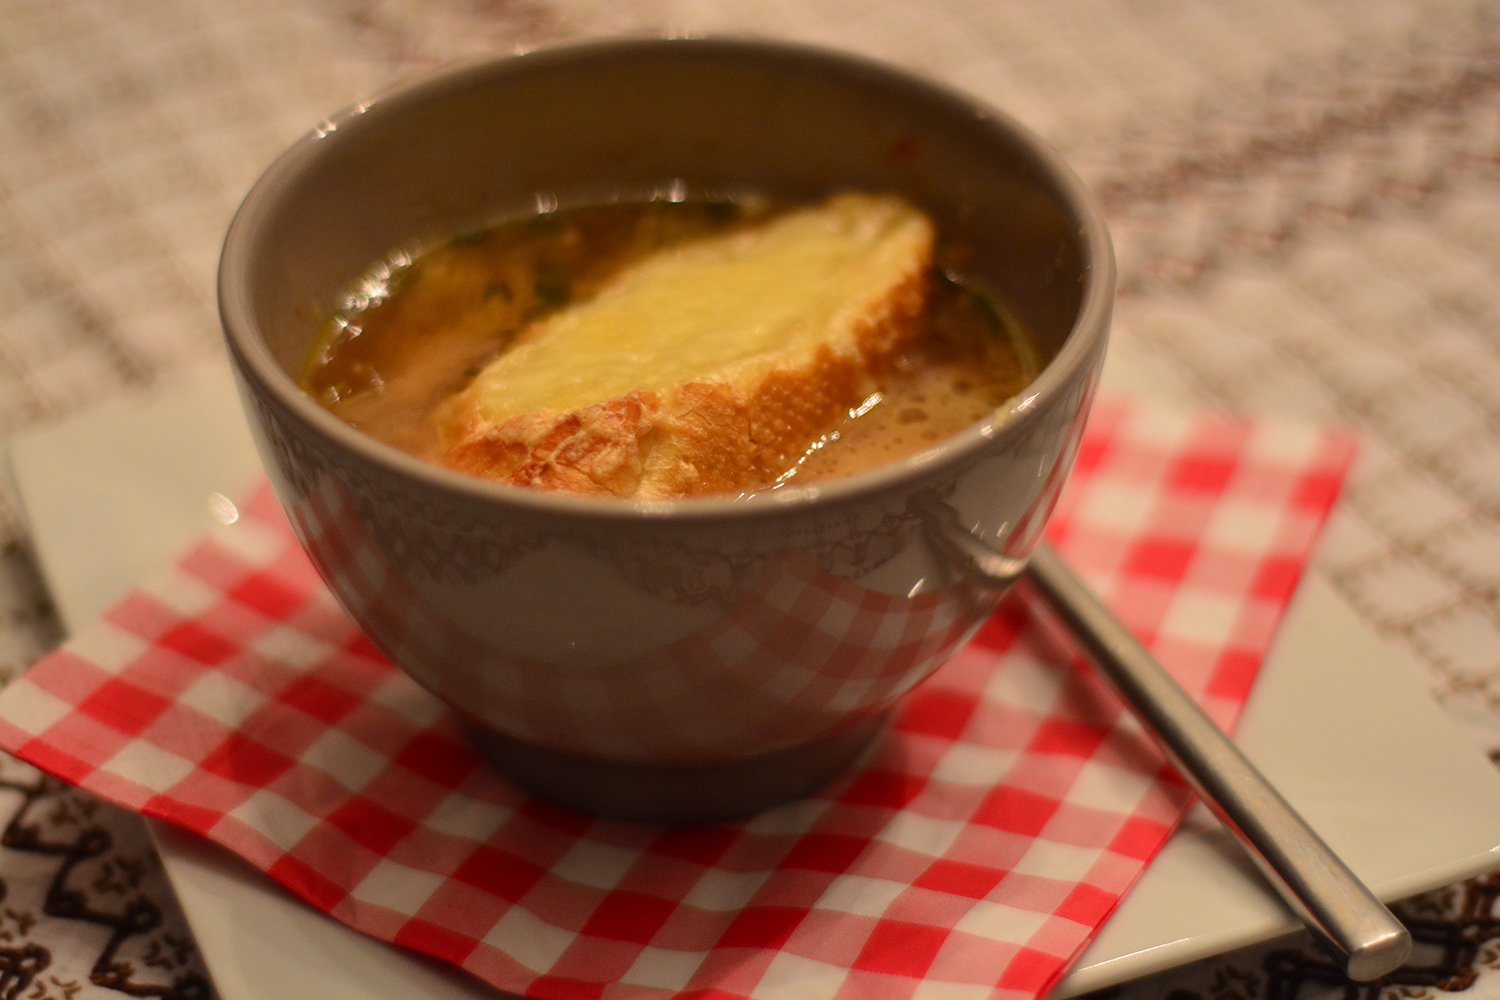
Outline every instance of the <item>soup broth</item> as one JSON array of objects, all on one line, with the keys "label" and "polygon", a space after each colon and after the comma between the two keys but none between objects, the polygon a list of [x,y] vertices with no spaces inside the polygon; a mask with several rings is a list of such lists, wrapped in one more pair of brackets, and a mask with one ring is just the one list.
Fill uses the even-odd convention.
[{"label": "soup broth", "polygon": [[[399,254],[375,268],[353,288],[310,356],[302,386],[333,414],[372,437],[421,458],[436,461],[442,446],[437,413],[490,362],[508,349],[529,325],[572,304],[587,301],[621,270],[665,248],[755,225],[781,210],[761,201],[641,201],[585,206],[490,225],[433,248]],[[951,263],[960,255],[939,236],[937,273],[917,334],[879,376],[879,388],[760,489],[822,481],[884,465],[936,443],[985,418],[1030,382],[1040,366],[1030,340],[1014,317],[986,291],[968,282]]]}]

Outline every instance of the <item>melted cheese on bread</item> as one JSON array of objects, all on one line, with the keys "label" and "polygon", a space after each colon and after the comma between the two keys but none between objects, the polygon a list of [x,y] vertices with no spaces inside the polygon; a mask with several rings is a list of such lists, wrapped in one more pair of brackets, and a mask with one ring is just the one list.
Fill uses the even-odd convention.
[{"label": "melted cheese on bread", "polygon": [[738,491],[772,481],[833,426],[838,417],[873,391],[875,373],[912,335],[929,287],[934,235],[930,220],[906,202],[891,196],[843,194],[750,228],[669,248],[625,268],[593,298],[536,322],[441,412],[447,466],[517,484],[589,494],[652,498]]}]

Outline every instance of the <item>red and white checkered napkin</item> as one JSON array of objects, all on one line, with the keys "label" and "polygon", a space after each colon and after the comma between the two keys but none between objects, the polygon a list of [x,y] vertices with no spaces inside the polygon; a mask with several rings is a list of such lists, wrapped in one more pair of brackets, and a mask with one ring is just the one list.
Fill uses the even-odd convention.
[{"label": "red and white checkered napkin", "polygon": [[[233,529],[200,542],[169,574],[136,592],[0,694],[0,744],[29,762],[133,809],[189,827],[237,851],[316,906],[366,933],[449,960],[502,989],[555,1000],[666,996],[793,998],[1035,997],[1054,985],[1162,845],[1187,804],[1187,795],[1092,676],[1039,639],[1014,603],[904,704],[891,736],[860,771],[817,796],[739,823],[664,829],[597,820],[532,800],[483,767],[462,741],[452,713],[384,661],[334,605],[263,489]],[[1098,406],[1051,537],[1223,725],[1233,723],[1351,460],[1354,442],[1336,434],[1161,413],[1109,401]]]}]

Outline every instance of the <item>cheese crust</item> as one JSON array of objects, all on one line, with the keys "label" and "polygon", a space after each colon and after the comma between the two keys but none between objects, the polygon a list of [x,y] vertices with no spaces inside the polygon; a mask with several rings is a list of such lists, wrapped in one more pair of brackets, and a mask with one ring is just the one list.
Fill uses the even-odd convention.
[{"label": "cheese crust", "polygon": [[594,297],[536,322],[439,411],[442,465],[515,485],[586,495],[653,499],[742,492],[773,483],[878,387],[879,374],[916,334],[933,280],[934,231],[925,215],[897,197],[850,193],[779,215],[752,228],[663,250],[625,269]]}]

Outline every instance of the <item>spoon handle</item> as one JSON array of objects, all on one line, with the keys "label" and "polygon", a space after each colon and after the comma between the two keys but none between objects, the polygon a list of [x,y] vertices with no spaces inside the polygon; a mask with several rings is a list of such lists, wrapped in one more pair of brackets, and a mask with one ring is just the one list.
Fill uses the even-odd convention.
[{"label": "spoon handle", "polygon": [[1372,981],[1404,964],[1411,950],[1410,933],[1318,836],[1124,626],[1045,542],[1032,555],[1025,574],[1034,591],[1065,625],[1092,662],[1126,702],[1184,778],[1239,841],[1279,893],[1309,927],[1346,959],[1346,974],[1355,981]]}]

